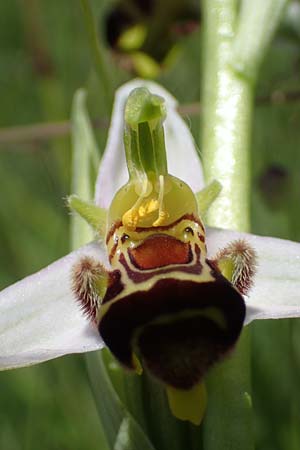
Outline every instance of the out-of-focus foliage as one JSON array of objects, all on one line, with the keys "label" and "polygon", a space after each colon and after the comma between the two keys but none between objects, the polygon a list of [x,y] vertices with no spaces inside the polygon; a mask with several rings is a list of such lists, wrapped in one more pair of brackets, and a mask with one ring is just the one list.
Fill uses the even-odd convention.
[{"label": "out-of-focus foliage", "polygon": [[[269,93],[273,93],[273,103],[259,103],[255,111],[253,134],[252,165],[253,184],[252,211],[253,232],[300,241],[300,152],[300,132],[298,124],[300,119],[300,103],[299,98],[300,84],[299,75],[300,53],[299,36],[283,27],[274,42],[264,63],[258,87],[258,97],[262,97]],[[253,359],[253,379],[255,419],[258,443],[257,448],[266,450],[289,449],[295,450],[300,447],[300,358],[299,349],[300,325],[298,320],[284,320],[286,321],[267,322],[254,324],[252,361]],[[281,92],[293,92],[297,94],[285,100]]]},{"label": "out-of-focus foliage", "polygon": [[[91,116],[105,119],[101,88],[93,70],[79,1],[55,0],[1,0],[0,5],[0,80],[1,92],[0,123],[2,127],[68,120],[73,93],[84,84],[88,89]],[[253,128],[252,167],[252,232],[300,240],[300,74],[300,33],[294,16],[299,13],[299,2],[293,1],[292,10],[276,36],[259,76]],[[0,129],[0,176],[1,182],[0,207],[0,284],[1,288],[42,267],[69,251],[69,230],[68,217],[63,198],[70,193],[70,142],[68,136],[44,139],[18,140],[2,143]],[[25,450],[46,449],[105,449],[100,424],[89,387],[83,357],[72,356],[31,368],[0,373],[0,449]],[[300,449],[300,354],[299,350],[300,326],[296,321],[281,321],[274,323],[261,323],[253,325],[253,386],[257,449],[272,450]],[[195,2],[165,2],[165,9],[177,5],[157,36],[147,36],[141,50],[159,65],[157,78],[183,103],[198,102],[200,94],[200,77],[201,15]],[[136,67],[132,64],[130,52],[126,54],[112,47],[108,61],[116,86],[136,74]],[[145,12],[152,2],[132,1],[122,1],[122,10],[136,17],[135,21],[148,30],[158,25],[159,15]],[[100,36],[106,48],[107,20],[120,6],[119,2],[94,0],[92,4],[97,17]],[[199,131],[199,115],[186,117],[197,140]],[[98,143],[102,150],[106,135],[106,127],[97,130]],[[184,28],[187,18],[194,26]]]}]

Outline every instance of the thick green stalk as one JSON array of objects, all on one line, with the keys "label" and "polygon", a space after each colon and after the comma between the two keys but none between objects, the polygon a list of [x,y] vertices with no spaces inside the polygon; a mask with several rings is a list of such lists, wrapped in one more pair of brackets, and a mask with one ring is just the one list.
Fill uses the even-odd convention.
[{"label": "thick green stalk", "polygon": [[[249,153],[254,87],[260,63],[263,57],[281,16],[286,0],[250,0],[244,0],[239,7],[238,0],[204,0],[202,4],[204,17],[204,31],[203,35],[204,51],[203,104],[203,124],[202,145],[204,168],[207,182],[217,179],[223,186],[221,193],[210,209],[208,215],[208,225],[244,231],[248,231],[250,226],[249,213]],[[244,331],[233,357],[213,371],[208,381],[209,389],[208,409],[204,424],[204,450],[253,450],[254,446],[252,423],[250,386],[250,358],[249,333]]]},{"label": "thick green stalk", "polygon": [[[236,76],[229,64],[236,17],[236,0],[215,1],[208,0],[205,4],[205,16],[206,22],[204,38],[205,52],[205,66],[203,93],[204,114],[202,143],[204,167],[207,183],[215,178],[223,184],[221,194],[211,207],[207,217],[209,225],[245,231],[249,230],[249,157],[248,152],[253,92],[248,82]],[[251,411],[249,399],[250,385],[249,336],[243,335],[233,358],[215,369],[209,378],[208,385],[209,390],[207,415],[205,419],[203,437],[205,450],[220,450],[235,449],[252,450],[254,446]]]},{"label": "thick green stalk", "polygon": [[111,74],[109,71],[107,63],[107,57],[105,53],[105,49],[99,40],[98,35],[97,28],[93,14],[93,12],[89,0],[81,0],[84,21],[88,35],[90,49],[94,64],[98,77],[103,89],[102,90],[105,97],[104,104],[108,106],[109,109],[111,105],[113,97],[113,86]]},{"label": "thick green stalk", "polygon": [[211,207],[208,214],[209,225],[240,230],[249,231],[249,136],[251,124],[253,89],[249,82],[237,76],[230,65],[231,61],[235,29],[237,0],[207,0],[204,4],[205,31],[203,36],[204,44],[204,58],[205,62],[203,84],[203,128],[202,145],[204,169],[207,183],[216,178],[222,185],[222,191],[218,198]]}]

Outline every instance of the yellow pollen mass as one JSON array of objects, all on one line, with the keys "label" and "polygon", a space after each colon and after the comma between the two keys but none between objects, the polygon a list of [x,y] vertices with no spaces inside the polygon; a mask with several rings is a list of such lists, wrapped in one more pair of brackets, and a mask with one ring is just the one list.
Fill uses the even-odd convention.
[{"label": "yellow pollen mass", "polygon": [[140,206],[138,212],[140,217],[144,217],[153,212],[159,209],[159,205],[158,200],[156,200],[152,198],[144,203],[144,204]]},{"label": "yellow pollen mass", "polygon": [[164,224],[164,222],[168,219],[169,215],[168,212],[162,209],[162,205],[161,208],[158,200],[153,198],[149,200],[145,200],[142,205],[139,206],[135,205],[129,210],[125,212],[122,218],[123,225],[129,229],[134,230],[138,226],[140,219],[144,219],[152,213],[158,210],[158,218],[150,225],[156,227]]},{"label": "yellow pollen mass", "polygon": [[164,224],[169,217],[169,213],[168,212],[164,210],[161,210],[160,209],[158,218],[153,222],[153,226],[156,227],[164,225]]},{"label": "yellow pollen mass", "polygon": [[138,211],[138,210],[132,208],[129,210],[123,215],[122,220],[124,226],[131,230],[135,230],[135,227],[136,229],[140,217]]},{"label": "yellow pollen mass", "polygon": [[150,198],[145,198],[145,195],[149,181],[144,180],[142,192],[138,199],[132,207],[127,211],[123,215],[122,219],[123,225],[129,229],[134,230],[138,226],[141,219],[144,219],[151,214],[156,211],[158,211],[158,217],[149,225],[156,227],[163,225],[169,217],[169,213],[165,209],[163,203],[164,195],[165,191],[164,186],[164,178],[161,174],[159,177],[159,192],[157,198],[153,198],[153,193]]}]

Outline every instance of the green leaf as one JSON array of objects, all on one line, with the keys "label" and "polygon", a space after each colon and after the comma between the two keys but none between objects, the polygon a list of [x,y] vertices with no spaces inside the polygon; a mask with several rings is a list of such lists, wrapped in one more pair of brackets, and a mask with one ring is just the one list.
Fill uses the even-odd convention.
[{"label": "green leaf", "polygon": [[83,17],[87,31],[89,44],[91,53],[96,71],[100,82],[103,87],[103,91],[105,98],[105,103],[106,104],[108,111],[112,103],[114,83],[112,83],[112,72],[109,67],[108,63],[108,59],[106,53],[104,45],[100,41],[98,37],[98,32],[96,22],[91,5],[89,0],[81,0],[82,9],[83,13]]},{"label": "green leaf", "polygon": [[244,0],[241,4],[241,8],[236,35],[233,46],[232,57],[231,63],[233,68],[240,76],[245,77],[251,82],[255,80],[262,61],[265,55],[269,45],[279,23],[282,18],[284,10],[288,4],[288,0],[264,0],[262,3],[261,0]]},{"label": "green leaf", "polygon": [[105,431],[107,440],[111,449],[116,450],[124,449],[137,450],[143,449],[148,450],[155,450],[144,431],[130,414],[124,405],[115,389],[113,384],[108,374],[106,366],[104,362],[106,349],[101,352],[93,353],[86,355],[87,366],[91,382],[95,397],[97,408],[101,422]]},{"label": "green leaf", "polygon": [[155,449],[147,437],[142,431],[141,429],[131,417],[128,416],[123,419],[114,445],[114,450],[155,450]]},{"label": "green leaf", "polygon": [[[193,426],[186,422],[176,419],[172,414],[169,406],[165,389],[163,385],[150,377],[146,370],[140,376],[125,372],[114,359],[109,352],[105,351],[103,354],[107,372],[114,387],[120,398],[122,403],[125,405],[130,416],[134,418],[141,428],[145,430],[153,445],[160,450],[181,450],[189,448],[189,450],[200,450],[199,446],[201,441],[199,434],[201,427]],[[189,432],[191,429],[198,444],[194,447],[188,447],[190,439]]]},{"label": "green leaf", "polygon": [[[95,174],[99,164],[99,154],[86,108],[85,104],[86,100],[86,90],[80,89],[75,93],[72,108],[72,118],[71,116],[72,125],[72,192],[88,201],[92,199],[92,185],[94,184],[91,179],[93,174],[92,169],[93,167]],[[91,229],[79,216],[72,216],[71,227],[71,236],[72,248],[74,249],[92,240],[93,236]]]},{"label": "green leaf", "polygon": [[192,430],[196,430],[197,436],[201,429],[202,428],[191,425],[187,422],[176,419],[172,414],[169,406],[165,389],[163,385],[155,380],[145,371],[142,377],[143,387],[143,399],[146,411],[147,425],[149,429],[149,433],[154,443],[159,450],[185,450],[190,449],[190,439],[189,432]]}]

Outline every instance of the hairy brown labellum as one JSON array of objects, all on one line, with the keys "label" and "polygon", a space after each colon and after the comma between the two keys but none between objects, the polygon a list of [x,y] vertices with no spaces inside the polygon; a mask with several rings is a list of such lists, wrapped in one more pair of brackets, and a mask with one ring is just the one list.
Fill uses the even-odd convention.
[{"label": "hairy brown labellum", "polygon": [[212,281],[190,280],[178,279],[176,272],[167,274],[166,278],[160,279],[153,284],[149,290],[136,290],[123,296],[116,301],[106,301],[107,309],[99,323],[99,331],[104,341],[114,355],[122,364],[130,369],[134,369],[133,352],[137,353],[151,373],[167,384],[182,389],[189,389],[201,380],[203,376],[212,365],[228,353],[233,347],[238,338],[242,328],[245,316],[245,306],[243,298],[235,288],[219,273],[206,262],[212,276]]}]

